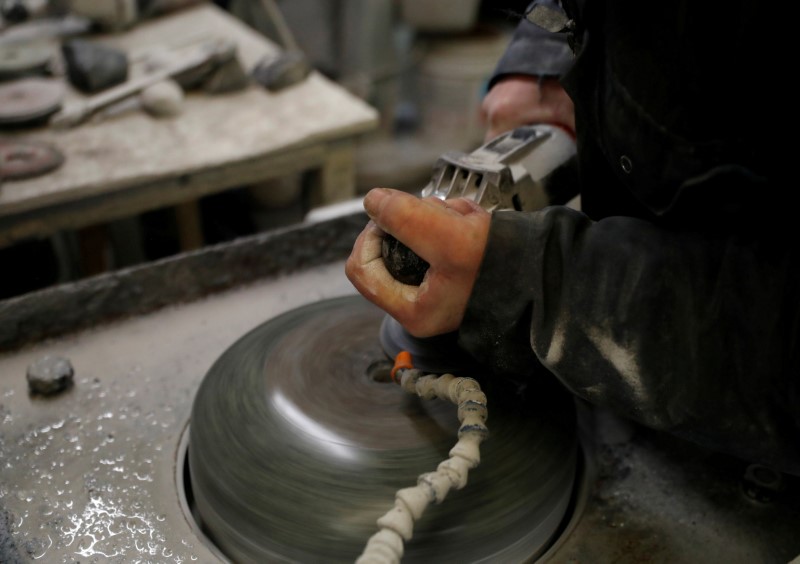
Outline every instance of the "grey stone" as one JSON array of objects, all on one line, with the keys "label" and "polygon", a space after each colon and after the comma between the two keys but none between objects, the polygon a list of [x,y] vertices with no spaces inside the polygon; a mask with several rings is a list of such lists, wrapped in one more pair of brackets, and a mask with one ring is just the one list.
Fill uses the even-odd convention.
[{"label": "grey stone", "polygon": [[69,360],[62,357],[51,355],[46,355],[41,357],[27,367],[27,378],[30,392],[35,394],[46,395],[52,395],[60,392],[71,386],[73,382],[74,372],[73,368]]},{"label": "grey stone", "polygon": [[86,93],[95,93],[127,81],[129,66],[127,56],[123,51],[83,39],[72,39],[62,43],[62,52],[67,68],[67,75],[71,83],[80,90]]}]

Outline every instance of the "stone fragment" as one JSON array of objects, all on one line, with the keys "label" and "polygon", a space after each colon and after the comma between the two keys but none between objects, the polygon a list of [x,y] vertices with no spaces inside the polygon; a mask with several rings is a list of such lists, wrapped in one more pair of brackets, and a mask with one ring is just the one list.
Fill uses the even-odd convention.
[{"label": "stone fragment", "polygon": [[273,92],[278,91],[303,81],[310,73],[312,68],[308,60],[302,52],[288,51],[275,56],[267,56],[261,59],[250,72],[256,82]]},{"label": "stone fragment", "polygon": [[71,83],[84,93],[95,93],[125,82],[128,76],[128,57],[123,51],[91,41],[76,38],[65,41],[62,45],[62,52],[66,64],[67,75]]},{"label": "stone fragment", "polygon": [[41,357],[29,365],[27,369],[27,380],[31,394],[48,395],[56,394],[71,386],[73,382],[74,372],[73,368],[69,360],[63,357],[48,354]]}]

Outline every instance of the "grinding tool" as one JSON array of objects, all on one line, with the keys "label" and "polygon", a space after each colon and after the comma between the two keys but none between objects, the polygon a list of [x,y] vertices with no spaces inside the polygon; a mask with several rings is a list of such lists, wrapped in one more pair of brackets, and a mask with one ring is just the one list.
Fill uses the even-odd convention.
[{"label": "grinding tool", "polygon": [[30,178],[49,172],[59,167],[64,161],[64,156],[57,148],[44,142],[0,139],[0,180],[10,180]]},{"label": "grinding tool", "polygon": [[[235,342],[209,369],[195,397],[190,421],[187,462],[193,513],[203,530],[226,557],[236,562],[354,562],[376,529],[376,521],[391,508],[397,491],[416,483],[417,477],[446,458],[458,435],[457,407],[443,400],[422,400],[381,377],[387,358],[378,336],[384,313],[360,296],[345,296],[308,304],[263,323]],[[540,556],[554,541],[567,519],[580,464],[573,401],[561,388],[511,391],[482,381],[491,410],[490,434],[481,447],[481,464],[470,471],[468,484],[425,512],[405,548],[403,562],[523,562]]]},{"label": "grinding tool", "polygon": [[[573,133],[560,126],[537,124],[522,126],[496,136],[470,153],[455,151],[446,152],[436,161],[431,179],[421,190],[420,197],[433,197],[441,199],[469,198],[488,211],[501,210],[533,211],[555,203],[566,203],[574,194],[564,191],[565,182],[560,182],[560,177],[576,150]],[[420,367],[435,372],[444,367],[447,371],[457,359],[467,356],[466,352],[459,353],[455,335],[438,336],[432,339],[422,339],[412,336],[394,319],[387,317],[380,334],[384,348],[391,351],[408,350],[419,359]],[[430,264],[388,233],[382,241],[382,256],[386,268],[395,279],[405,284],[417,286],[421,285]]]},{"label": "grinding tool", "polygon": [[0,85],[0,126],[21,126],[37,124],[43,121],[61,108],[65,92],[65,88],[61,80],[55,79],[28,77],[15,80]]}]

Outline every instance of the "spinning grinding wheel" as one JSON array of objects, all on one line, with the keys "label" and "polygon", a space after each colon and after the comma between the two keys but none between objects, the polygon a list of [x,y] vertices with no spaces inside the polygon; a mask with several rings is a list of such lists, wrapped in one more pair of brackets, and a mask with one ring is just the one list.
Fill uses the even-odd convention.
[{"label": "spinning grinding wheel", "polygon": [[[195,397],[189,431],[188,461],[193,514],[220,551],[236,562],[354,562],[376,529],[376,520],[392,506],[396,490],[414,485],[419,474],[434,469],[455,443],[458,424],[455,405],[441,400],[424,401],[383,380],[375,369],[388,360],[378,340],[384,313],[358,295],[309,304],[263,323],[234,343],[211,367]],[[488,398],[490,435],[481,448],[482,463],[470,472],[468,484],[425,512],[406,547],[403,562],[525,562],[545,552],[563,526],[576,480],[578,451],[572,400],[565,392],[547,388],[510,393],[493,390],[490,383],[482,384]]]}]

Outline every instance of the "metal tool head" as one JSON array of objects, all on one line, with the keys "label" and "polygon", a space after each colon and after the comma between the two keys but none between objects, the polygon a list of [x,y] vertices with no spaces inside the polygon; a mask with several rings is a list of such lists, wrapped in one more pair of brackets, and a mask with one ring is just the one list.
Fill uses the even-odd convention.
[{"label": "metal tool head", "polygon": [[465,197],[471,199],[487,210],[506,209],[530,211],[544,207],[548,202],[547,184],[548,176],[571,158],[576,152],[575,144],[570,134],[560,127],[547,125],[533,125],[520,127],[500,135],[470,153],[456,152],[447,152],[437,160],[431,180],[421,191],[421,197],[436,197],[442,199]]}]

